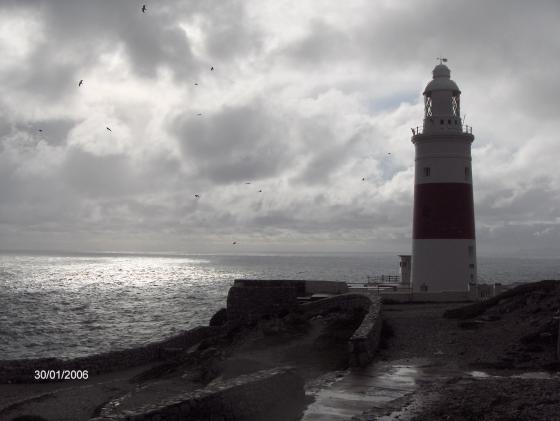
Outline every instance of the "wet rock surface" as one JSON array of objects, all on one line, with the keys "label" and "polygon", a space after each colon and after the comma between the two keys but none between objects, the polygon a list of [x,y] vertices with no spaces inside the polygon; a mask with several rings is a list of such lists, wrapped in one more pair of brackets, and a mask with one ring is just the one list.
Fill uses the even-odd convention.
[{"label": "wet rock surface", "polygon": [[[448,304],[384,305],[384,319],[393,334],[384,340],[379,356],[380,360],[390,361],[397,358],[412,362],[417,357],[427,358],[439,366],[438,371],[449,371],[438,381],[419,382],[416,391],[382,408],[373,408],[355,419],[364,420],[504,420],[560,420],[560,379],[557,373],[560,367],[556,358],[556,344],[558,332],[558,311],[560,307],[560,284],[556,281],[545,281],[511,290],[486,302],[460,307]],[[535,371],[542,378],[516,378]],[[478,372],[472,370],[485,370],[479,377],[470,374]]]}]

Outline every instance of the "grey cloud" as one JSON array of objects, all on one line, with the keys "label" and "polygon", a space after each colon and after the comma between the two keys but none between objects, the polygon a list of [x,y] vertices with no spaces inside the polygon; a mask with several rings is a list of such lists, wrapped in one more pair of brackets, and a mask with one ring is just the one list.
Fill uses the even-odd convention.
[{"label": "grey cloud", "polygon": [[290,157],[289,132],[280,130],[283,124],[259,104],[225,108],[214,114],[200,116],[189,114],[178,117],[172,124],[172,130],[181,146],[184,156],[195,169],[199,175],[217,183],[222,184],[273,177],[283,170]]},{"label": "grey cloud", "polygon": [[344,32],[334,27],[323,20],[316,18],[310,22],[307,34],[300,39],[287,46],[276,54],[288,56],[298,64],[315,67],[323,65],[328,65],[333,61],[338,61],[342,59],[351,57],[355,53],[350,35],[350,31]]}]

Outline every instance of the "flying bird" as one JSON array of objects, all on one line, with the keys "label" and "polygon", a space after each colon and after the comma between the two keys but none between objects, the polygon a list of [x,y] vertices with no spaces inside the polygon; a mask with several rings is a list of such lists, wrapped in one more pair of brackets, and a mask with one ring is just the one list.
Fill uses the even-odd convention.
[{"label": "flying bird", "polygon": [[145,13],[147,9],[145,3],[142,7],[142,9],[141,9],[143,13]]},{"label": "flying bird", "polygon": [[194,197],[196,198],[200,198],[200,195],[199,194],[195,194]]},{"label": "flying bird", "polygon": [[262,193],[262,190],[258,190],[259,193]]},{"label": "flying bird", "polygon": [[237,244],[237,241],[233,241],[232,244],[235,245]]},{"label": "flying bird", "polygon": [[363,176],[362,181],[365,181],[367,179],[364,177]]},{"label": "flying bird", "polygon": [[42,129],[38,129],[39,132],[43,132],[43,130]]},{"label": "flying bird", "polygon": [[195,86],[198,86],[198,83],[194,83]]},{"label": "flying bird", "polygon": [[251,182],[245,182],[246,186],[247,185],[251,184]]},{"label": "flying bird", "polygon": [[202,113],[197,113],[197,116],[202,116]]},{"label": "flying bird", "polygon": [[212,72],[214,69],[213,65],[210,69]]},{"label": "flying bird", "polygon": [[112,132],[112,130],[108,127],[106,127],[107,130]]},{"label": "flying bird", "polygon": [[83,84],[83,80],[80,80],[78,85],[79,87]]}]

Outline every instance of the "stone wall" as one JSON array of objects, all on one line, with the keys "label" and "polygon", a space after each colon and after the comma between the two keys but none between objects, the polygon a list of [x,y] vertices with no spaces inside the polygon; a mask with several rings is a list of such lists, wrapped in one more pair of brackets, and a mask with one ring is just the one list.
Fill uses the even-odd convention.
[{"label": "stone wall", "polygon": [[175,349],[186,349],[206,338],[222,332],[221,328],[215,327],[201,326],[184,332],[171,338],[162,341],[150,343],[144,346],[67,360],[53,358],[8,360],[0,361],[0,383],[34,383],[34,370],[87,370],[89,378],[97,374],[125,369],[159,360]]},{"label": "stone wall", "polygon": [[378,348],[382,324],[381,301],[380,297],[349,293],[340,295],[309,303],[300,306],[308,317],[337,309],[344,311],[350,311],[357,308],[365,309],[367,312],[358,328],[349,340],[349,360],[351,366],[364,366],[371,362]]},{"label": "stone wall", "polygon": [[377,350],[381,333],[382,323],[381,303],[379,299],[374,299],[360,326],[354,333],[350,339],[349,342],[350,366],[364,366],[372,361]]},{"label": "stone wall", "polygon": [[183,420],[198,421],[215,420],[232,421],[283,420],[298,419],[304,404],[305,397],[303,380],[290,368],[277,368],[269,370],[264,370],[225,381],[215,383],[206,388],[165,399],[157,404],[145,406],[133,411],[128,411],[124,414],[112,414],[108,411],[102,410],[100,417],[94,418],[89,421],[105,421],[128,420],[140,421]]}]

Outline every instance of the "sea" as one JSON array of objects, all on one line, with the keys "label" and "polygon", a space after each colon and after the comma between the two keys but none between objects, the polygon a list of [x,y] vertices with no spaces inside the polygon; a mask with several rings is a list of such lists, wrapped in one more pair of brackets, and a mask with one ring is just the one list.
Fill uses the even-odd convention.
[{"label": "sea", "polygon": [[[82,254],[2,253],[0,257],[0,360],[48,357],[71,358],[137,346],[169,337],[182,331],[207,323],[215,312],[225,306],[228,289],[237,278],[268,279],[309,279],[364,282],[368,276],[385,275],[397,275],[399,258],[393,253],[360,253],[213,255],[116,254],[112,253]],[[507,284],[560,278],[560,261],[556,259],[489,257],[478,257],[479,282],[499,282]]]}]

